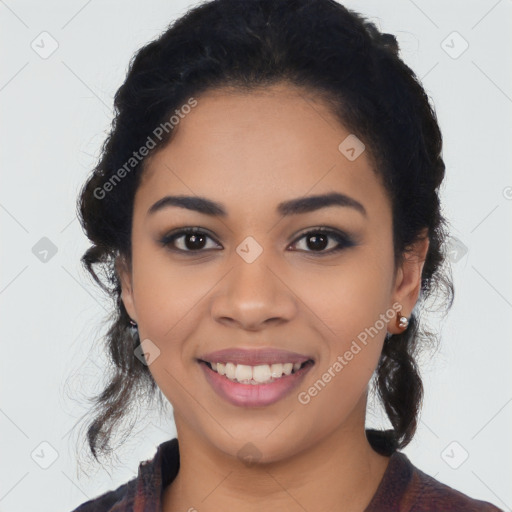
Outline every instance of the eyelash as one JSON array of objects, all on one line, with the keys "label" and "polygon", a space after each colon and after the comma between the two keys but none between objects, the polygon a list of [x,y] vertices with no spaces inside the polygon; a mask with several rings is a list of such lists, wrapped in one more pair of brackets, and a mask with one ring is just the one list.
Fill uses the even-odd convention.
[{"label": "eyelash", "polygon": [[[344,233],[339,231],[325,228],[314,228],[300,235],[291,245],[295,245],[296,243],[309,235],[318,234],[327,235],[335,240],[338,244],[338,246],[327,251],[323,250],[319,251],[306,250],[301,252],[312,253],[321,256],[332,254],[353,246],[356,244],[351,237]],[[204,235],[218,243],[217,241],[206,232],[201,229],[189,227],[191,228],[182,228],[177,232],[167,234],[159,240],[160,244],[170,250],[176,252],[196,254],[205,251],[205,249],[191,250],[179,249],[171,247],[171,244],[176,240],[188,234]]]}]

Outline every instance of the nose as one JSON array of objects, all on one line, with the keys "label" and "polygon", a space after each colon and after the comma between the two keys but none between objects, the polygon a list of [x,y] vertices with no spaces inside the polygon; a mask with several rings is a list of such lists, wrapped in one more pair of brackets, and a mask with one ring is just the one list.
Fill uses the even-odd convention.
[{"label": "nose", "polygon": [[235,254],[232,268],[221,281],[212,304],[212,315],[215,321],[249,331],[256,331],[260,330],[269,324],[282,324],[290,321],[296,313],[297,307],[297,300],[281,272],[271,266],[264,250],[263,252],[254,262],[248,263]]}]

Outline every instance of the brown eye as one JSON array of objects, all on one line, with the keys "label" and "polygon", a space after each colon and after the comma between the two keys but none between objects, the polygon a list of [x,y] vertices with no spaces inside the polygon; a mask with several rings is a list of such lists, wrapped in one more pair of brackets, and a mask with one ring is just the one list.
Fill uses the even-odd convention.
[{"label": "brown eye", "polygon": [[[292,246],[297,245],[299,241],[304,240],[306,249],[300,249],[308,252],[320,253],[318,255],[329,254],[356,245],[354,241],[349,236],[344,233],[336,231],[319,228],[317,229],[311,230],[301,236]],[[330,250],[325,250],[328,246]]]},{"label": "brown eye", "polygon": [[201,230],[193,228],[186,228],[174,233],[169,234],[163,237],[160,241],[162,245],[172,250],[184,252],[202,252],[203,249],[210,249],[218,247],[216,241],[213,247],[207,247],[208,243],[208,240],[214,240],[207,233]]}]

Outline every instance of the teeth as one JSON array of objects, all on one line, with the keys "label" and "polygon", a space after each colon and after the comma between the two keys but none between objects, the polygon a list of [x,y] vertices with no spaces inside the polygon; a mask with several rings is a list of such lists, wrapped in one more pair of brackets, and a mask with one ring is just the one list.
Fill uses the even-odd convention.
[{"label": "teeth", "polygon": [[[235,377],[238,382],[249,381],[253,378],[253,371],[251,366],[239,364],[235,366]],[[230,364],[232,363],[227,363]]]},{"label": "teeth", "polygon": [[210,363],[212,369],[221,375],[225,375],[230,380],[246,384],[254,384],[269,383],[285,375],[290,375],[292,371],[296,372],[302,367],[301,363],[270,364],[266,364],[254,366],[239,364],[235,364],[230,362],[224,363]]},{"label": "teeth", "polygon": [[234,380],[236,376],[236,368],[235,364],[231,363],[227,362],[229,363],[226,363],[225,372],[226,377],[232,380]]},{"label": "teeth", "polygon": [[255,366],[252,370],[252,378],[257,382],[262,383],[270,380],[272,376],[271,373],[271,368],[267,365],[257,365],[259,366]]},{"label": "teeth", "polygon": [[272,364],[270,367],[271,376],[274,378],[280,378],[282,375],[283,365],[281,364]]}]

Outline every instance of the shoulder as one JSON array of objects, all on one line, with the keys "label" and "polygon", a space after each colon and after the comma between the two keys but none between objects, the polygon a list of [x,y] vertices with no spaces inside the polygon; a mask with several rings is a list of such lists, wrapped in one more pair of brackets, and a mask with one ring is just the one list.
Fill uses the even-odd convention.
[{"label": "shoulder", "polygon": [[409,484],[404,494],[403,499],[406,503],[404,509],[412,512],[453,511],[476,512],[502,512],[500,509],[488,502],[475,499],[437,480],[414,466],[404,454],[400,453],[400,457],[405,465],[409,466],[410,474]]},{"label": "shoulder", "polygon": [[384,431],[369,429],[366,432],[370,443],[375,450],[382,455],[390,456],[388,466],[376,492],[365,512],[490,512],[504,512],[491,503],[475,499],[437,480],[414,466],[405,454],[397,450],[397,444],[392,430]]},{"label": "shoulder", "polygon": [[139,465],[137,476],[113,490],[108,491],[83,503],[71,512],[129,512],[133,510],[139,510],[156,509],[163,488],[175,478],[179,468],[179,457],[178,440],[174,438],[160,444],[153,458],[142,461]]},{"label": "shoulder", "polygon": [[123,484],[117,488],[106,492],[83,503],[73,510],[72,512],[107,512],[120,510],[124,510],[124,508],[117,508],[126,504],[128,499],[132,492],[136,479],[133,479],[128,482]]}]

